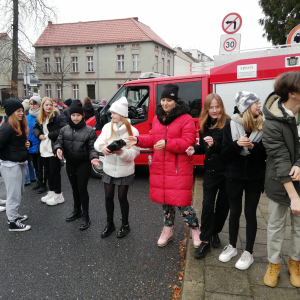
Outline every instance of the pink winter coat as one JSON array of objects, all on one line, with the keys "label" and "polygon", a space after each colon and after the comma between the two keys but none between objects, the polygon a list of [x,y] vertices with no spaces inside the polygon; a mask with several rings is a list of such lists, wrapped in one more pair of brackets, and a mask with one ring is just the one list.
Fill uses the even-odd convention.
[{"label": "pink winter coat", "polygon": [[191,116],[184,112],[188,109],[184,104],[182,109],[177,104],[176,108],[169,113],[165,122],[169,125],[162,125],[162,116],[158,114],[153,120],[153,126],[148,136],[139,136],[138,146],[144,148],[152,148],[159,140],[166,139],[166,148],[162,150],[155,150],[150,168],[150,197],[152,201],[173,206],[190,206],[192,198],[193,178],[193,160],[192,156],[188,156],[185,152],[188,147],[195,144],[196,134],[196,130],[194,122]]}]

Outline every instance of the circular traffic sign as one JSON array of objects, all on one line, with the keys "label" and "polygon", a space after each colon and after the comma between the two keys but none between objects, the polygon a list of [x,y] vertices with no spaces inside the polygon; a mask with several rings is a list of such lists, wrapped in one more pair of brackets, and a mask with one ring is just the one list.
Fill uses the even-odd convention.
[{"label": "circular traffic sign", "polygon": [[300,25],[298,25],[292,29],[287,38],[287,40],[286,44],[299,44],[300,46]]},{"label": "circular traffic sign", "polygon": [[229,38],[225,40],[223,44],[223,47],[225,51],[229,52],[233,51],[236,47],[237,45],[237,41],[233,38]]},{"label": "circular traffic sign", "polygon": [[240,15],[236,13],[231,13],[227,15],[226,15],[222,22],[222,28],[225,33],[229,34],[233,34],[235,33],[241,28],[242,24],[242,19]]}]

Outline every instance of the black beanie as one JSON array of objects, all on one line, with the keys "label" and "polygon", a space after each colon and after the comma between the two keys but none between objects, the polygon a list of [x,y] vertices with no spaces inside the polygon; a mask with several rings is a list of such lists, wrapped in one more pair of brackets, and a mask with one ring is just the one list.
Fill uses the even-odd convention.
[{"label": "black beanie", "polygon": [[83,117],[83,112],[82,103],[72,103],[69,107],[70,115],[74,113],[77,113],[82,115]]},{"label": "black beanie", "polygon": [[4,106],[5,112],[9,118],[14,112],[20,108],[23,108],[23,112],[24,111],[24,107],[23,107],[22,103],[21,103],[13,98],[9,98],[5,100],[4,101]]},{"label": "black beanie", "polygon": [[68,99],[65,101],[64,102],[65,105],[70,106],[72,103],[72,99]]},{"label": "black beanie", "polygon": [[178,94],[179,86],[177,84],[167,83],[169,84],[165,84],[163,87],[161,95],[161,99],[166,98],[174,100],[176,103],[178,100]]}]

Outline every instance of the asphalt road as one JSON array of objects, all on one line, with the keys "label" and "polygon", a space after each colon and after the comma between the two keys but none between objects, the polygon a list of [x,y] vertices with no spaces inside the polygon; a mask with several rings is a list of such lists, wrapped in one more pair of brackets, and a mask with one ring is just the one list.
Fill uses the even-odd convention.
[{"label": "asphalt road", "polygon": [[[163,225],[161,205],[150,202],[149,193],[149,180],[148,166],[137,167],[135,184],[129,188],[130,218],[131,231],[124,239],[117,239],[115,233],[105,239],[101,239],[100,234],[105,225],[104,185],[100,180],[91,178],[89,183],[91,227],[85,231],[78,231],[80,220],[67,223],[65,219],[72,209],[72,193],[64,168],[62,170],[62,180],[65,203],[50,207],[40,201],[40,197],[30,187],[26,187],[25,196],[20,206],[19,213],[29,215],[26,223],[32,226],[31,230],[24,232],[9,232],[5,212],[0,212],[0,299],[8,300],[13,299],[161,299],[169,299],[172,295],[173,291],[170,285],[178,284],[177,275],[180,270],[180,259],[179,242],[183,237],[185,226],[177,212],[177,221],[174,227],[175,241],[164,248],[157,247],[156,243]],[[117,230],[121,224],[119,207],[117,198],[115,198],[115,222]],[[0,176],[0,198],[5,199],[5,187]]]}]

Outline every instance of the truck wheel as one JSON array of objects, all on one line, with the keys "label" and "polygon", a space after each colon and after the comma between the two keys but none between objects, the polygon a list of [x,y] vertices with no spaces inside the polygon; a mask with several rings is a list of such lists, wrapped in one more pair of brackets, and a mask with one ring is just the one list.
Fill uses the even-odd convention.
[{"label": "truck wheel", "polygon": [[91,169],[91,175],[94,179],[95,178],[101,179],[103,175],[103,163],[100,158],[99,161],[99,166],[93,166],[92,164]]}]

